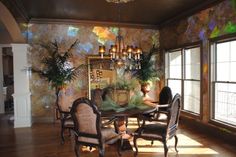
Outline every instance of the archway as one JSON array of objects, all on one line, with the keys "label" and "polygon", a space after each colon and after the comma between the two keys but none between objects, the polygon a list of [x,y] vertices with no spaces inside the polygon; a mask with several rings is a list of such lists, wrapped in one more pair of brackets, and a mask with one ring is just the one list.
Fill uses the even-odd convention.
[{"label": "archway", "polygon": [[3,23],[5,27],[8,31],[12,39],[13,43],[24,43],[26,42],[24,38],[21,33],[20,29],[16,21],[10,12],[1,1],[0,3],[0,21],[2,21],[2,23]]},{"label": "archway", "polygon": [[[12,41],[11,45],[13,54],[14,84],[14,92],[13,96],[14,100],[14,127],[30,127],[31,125],[31,105],[29,87],[29,78],[26,70],[22,70],[28,67],[27,60],[27,54],[28,44],[24,44],[27,42],[21,33],[20,27],[10,12],[2,2],[0,2],[0,20],[5,27],[9,34],[10,34]],[[0,92],[2,92],[1,88]]]}]

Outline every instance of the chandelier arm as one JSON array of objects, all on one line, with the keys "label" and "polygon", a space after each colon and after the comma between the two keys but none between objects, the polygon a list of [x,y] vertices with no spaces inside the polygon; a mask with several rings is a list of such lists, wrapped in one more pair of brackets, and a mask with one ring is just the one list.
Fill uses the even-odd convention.
[{"label": "chandelier arm", "polygon": [[[126,3],[135,0],[106,0],[107,2],[116,3],[118,6],[118,22],[117,24],[118,30],[115,42],[115,44],[111,46],[110,50],[109,50],[112,63],[112,64],[115,63],[118,67],[125,66],[126,69],[134,70],[135,69],[139,69],[141,68],[140,59],[139,53],[142,53],[139,49],[138,47],[130,45],[125,45],[124,39],[122,35],[121,34],[121,7],[122,3]],[[103,58],[103,54],[105,52],[102,51],[100,51],[101,54],[101,58]]]}]

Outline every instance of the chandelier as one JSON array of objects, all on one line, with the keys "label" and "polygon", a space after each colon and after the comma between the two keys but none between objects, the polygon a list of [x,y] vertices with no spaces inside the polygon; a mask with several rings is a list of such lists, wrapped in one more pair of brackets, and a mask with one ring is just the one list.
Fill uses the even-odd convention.
[{"label": "chandelier", "polygon": [[[112,63],[116,63],[116,64],[118,67],[125,66],[125,69],[131,69],[129,70],[136,69],[141,69],[140,58],[141,58],[142,50],[140,47],[129,45],[125,45],[123,36],[121,34],[120,27],[118,27],[118,34],[116,37],[114,45],[112,45],[110,46],[109,51],[110,58],[112,61]],[[126,3],[134,0],[105,0],[108,2],[120,4],[121,3]],[[106,51],[106,47],[103,45],[101,46],[99,46],[99,53],[102,59],[104,56]],[[120,20],[120,6],[119,8],[119,22]]]}]

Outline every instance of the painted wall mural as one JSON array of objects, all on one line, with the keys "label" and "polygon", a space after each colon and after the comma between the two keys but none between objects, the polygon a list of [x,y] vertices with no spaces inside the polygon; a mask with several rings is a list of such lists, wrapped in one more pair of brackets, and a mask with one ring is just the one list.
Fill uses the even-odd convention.
[{"label": "painted wall mural", "polygon": [[[40,45],[41,42],[47,43],[51,41],[57,40],[61,45],[60,49],[62,50],[67,48],[78,38],[79,43],[73,53],[73,57],[71,61],[72,65],[77,66],[81,64],[86,64],[86,55],[98,54],[98,49],[99,45],[104,45],[108,47],[115,42],[115,38],[118,32],[118,28],[114,27],[87,26],[81,25],[74,25],[52,24],[28,24],[28,31],[23,31],[23,34],[28,38],[28,42],[30,46],[28,57],[29,59],[29,64],[35,67],[39,67],[39,68],[43,66],[40,61],[46,54],[44,49]],[[54,91],[47,82],[47,81],[41,78],[36,74],[32,74],[31,78],[30,87],[32,94],[32,114],[34,118],[52,118],[52,108],[54,104],[55,100],[55,96]],[[144,51],[147,53],[153,44],[159,46],[159,30],[143,29],[125,28],[121,28],[121,33],[124,38],[126,44],[131,44],[137,46],[141,46]],[[88,86],[87,77],[87,69],[80,69],[80,73],[77,79],[66,88],[60,96],[66,96],[65,102],[71,105],[74,100],[79,97],[83,96],[87,96],[87,84]]]},{"label": "painted wall mural", "polygon": [[201,40],[204,42],[210,38],[221,36],[225,34],[234,33],[236,32],[236,0],[226,0],[221,3],[213,7],[204,10],[196,14],[169,26],[164,27],[166,28],[161,29],[161,46],[164,48],[178,47],[178,45],[181,45],[185,43],[193,42]]},{"label": "painted wall mural", "polygon": [[[236,0],[226,0],[210,8],[204,10],[194,15],[187,18],[165,27],[160,30],[160,43],[162,48],[165,49],[177,48],[185,44],[198,41],[201,41],[203,46],[203,53],[202,60],[203,66],[202,70],[203,72],[202,79],[203,105],[203,115],[209,115],[209,108],[210,106],[208,101],[209,99],[208,90],[209,92],[208,85],[209,80],[208,75],[209,64],[208,61],[209,57],[208,48],[208,39],[221,36],[226,34],[235,33],[236,31]],[[203,117],[203,118],[206,123],[209,117]]]}]

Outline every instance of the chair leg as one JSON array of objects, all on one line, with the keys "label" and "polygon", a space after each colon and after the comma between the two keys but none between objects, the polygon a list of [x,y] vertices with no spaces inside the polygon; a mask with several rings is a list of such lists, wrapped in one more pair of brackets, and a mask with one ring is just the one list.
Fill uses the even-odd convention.
[{"label": "chair leg", "polygon": [[165,154],[165,157],[167,157],[168,151],[167,143],[166,142],[168,141],[164,140],[166,141],[163,141]]},{"label": "chair leg", "polygon": [[116,120],[114,123],[115,132],[118,133],[119,133],[118,122]]},{"label": "chair leg", "polygon": [[167,141],[165,141],[167,140],[163,141],[164,147],[164,156],[167,157],[168,152]]},{"label": "chair leg", "polygon": [[61,121],[61,144],[64,144],[65,139],[64,138],[64,128],[65,130],[64,126],[64,122],[62,121]]},{"label": "chair leg", "polygon": [[137,116],[137,122],[139,128],[140,126],[140,120]]},{"label": "chair leg", "polygon": [[178,152],[177,147],[178,142],[178,138],[177,135],[173,136],[175,137],[175,151]]},{"label": "chair leg", "polygon": [[154,140],[152,140],[151,143],[152,146],[154,144]]},{"label": "chair leg", "polygon": [[125,117],[125,125],[127,129],[128,126],[128,117]]},{"label": "chair leg", "polygon": [[105,148],[106,147],[102,146],[100,147],[99,148],[99,157],[104,157],[105,149]]},{"label": "chair leg", "polygon": [[79,145],[75,144],[74,149],[76,156],[77,157],[79,157]]},{"label": "chair leg", "polygon": [[117,151],[119,156],[121,156],[121,149],[123,145],[123,143],[122,136],[121,138],[117,143]]},{"label": "chair leg", "polygon": [[135,135],[133,138],[133,142],[135,150],[134,156],[137,156],[138,152],[137,141],[137,137]]}]

